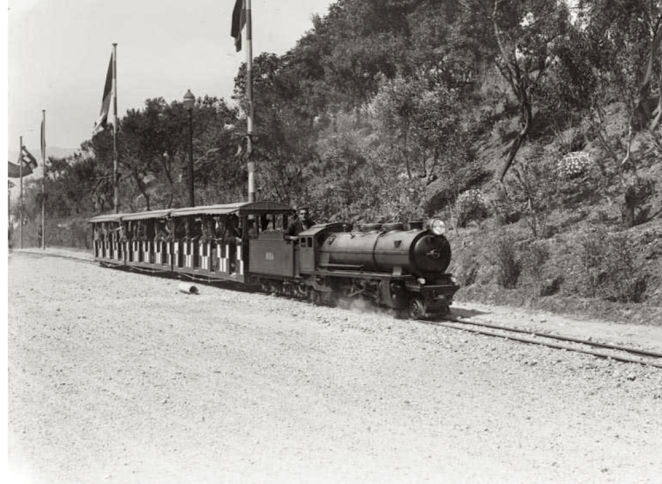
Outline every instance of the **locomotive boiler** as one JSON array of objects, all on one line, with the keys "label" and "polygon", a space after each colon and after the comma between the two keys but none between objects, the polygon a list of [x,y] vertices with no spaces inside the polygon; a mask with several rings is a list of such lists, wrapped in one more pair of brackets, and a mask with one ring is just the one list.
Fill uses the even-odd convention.
[{"label": "locomotive boiler", "polygon": [[414,230],[403,230],[402,224],[387,224],[385,226],[362,232],[347,232],[330,235],[324,242],[320,251],[320,264],[337,266],[335,267],[352,266],[360,267],[366,271],[388,272],[435,278],[446,271],[451,261],[451,249],[448,240],[441,235],[435,235],[432,231]]}]

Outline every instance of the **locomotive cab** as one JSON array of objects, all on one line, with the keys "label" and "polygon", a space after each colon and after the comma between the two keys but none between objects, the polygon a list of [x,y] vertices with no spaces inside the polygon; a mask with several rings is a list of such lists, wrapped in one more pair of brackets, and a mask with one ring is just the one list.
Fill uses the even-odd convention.
[{"label": "locomotive cab", "polygon": [[326,224],[318,224],[300,233],[298,242],[299,254],[299,270],[301,274],[311,274],[315,272],[316,266],[316,262],[319,258],[320,251],[326,239],[332,234],[346,231],[348,226],[340,223],[330,223]]}]

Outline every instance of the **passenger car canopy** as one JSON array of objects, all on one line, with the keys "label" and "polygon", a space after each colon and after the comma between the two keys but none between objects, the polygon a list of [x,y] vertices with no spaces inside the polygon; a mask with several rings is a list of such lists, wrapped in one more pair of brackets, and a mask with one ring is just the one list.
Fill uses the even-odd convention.
[{"label": "passenger car canopy", "polygon": [[172,209],[167,209],[165,210],[160,210],[145,212],[141,212],[123,215],[122,219],[123,221],[144,220],[146,219],[165,218],[172,212]]},{"label": "passenger car canopy", "polygon": [[170,214],[171,217],[176,217],[202,215],[219,215],[234,214],[239,216],[250,215],[256,215],[268,213],[289,213],[291,210],[289,206],[277,202],[263,201],[257,202],[241,202],[229,204],[216,205],[193,207],[189,207],[173,210]]},{"label": "passenger car canopy", "polygon": [[94,217],[89,220],[89,223],[93,223],[114,222],[120,222],[124,216],[125,216],[130,214],[104,214],[106,215],[101,215]]},{"label": "passenger car canopy", "polygon": [[180,217],[202,215],[220,215],[235,214],[239,216],[250,215],[259,215],[268,213],[285,214],[291,211],[290,207],[282,203],[267,201],[260,201],[256,202],[241,202],[226,204],[204,206],[188,207],[176,209],[167,209],[133,213],[111,214],[100,215],[92,218],[88,222],[93,223],[129,221],[152,219],[164,219],[170,217]]}]

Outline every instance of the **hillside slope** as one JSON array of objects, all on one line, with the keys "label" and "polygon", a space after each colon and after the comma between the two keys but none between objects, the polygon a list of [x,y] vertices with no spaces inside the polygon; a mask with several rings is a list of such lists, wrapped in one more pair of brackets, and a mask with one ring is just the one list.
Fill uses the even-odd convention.
[{"label": "hillside slope", "polygon": [[[662,162],[646,134],[638,135],[632,145],[632,159],[635,164],[624,170],[619,161],[609,156],[603,143],[587,130],[576,129],[552,136],[540,135],[521,150],[503,183],[491,180],[479,187],[485,206],[466,215],[468,222],[458,224],[459,208],[454,211],[450,237],[454,250],[453,270],[462,286],[457,298],[464,300],[525,306],[623,321],[662,325],[662,192],[658,183],[662,178]],[[503,161],[503,145],[496,136],[478,141],[479,155],[489,172],[498,173]],[[614,104],[608,112],[606,135],[616,144],[627,131],[627,116],[624,107]],[[562,170],[563,148],[559,139],[578,146],[586,166],[573,176],[565,176]],[[628,214],[626,199],[636,205]]]}]

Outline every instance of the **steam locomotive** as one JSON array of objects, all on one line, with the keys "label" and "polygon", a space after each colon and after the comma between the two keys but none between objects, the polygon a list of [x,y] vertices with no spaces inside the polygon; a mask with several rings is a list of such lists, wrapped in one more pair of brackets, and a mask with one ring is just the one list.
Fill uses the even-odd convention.
[{"label": "steam locomotive", "polygon": [[334,304],[361,298],[378,306],[392,309],[413,319],[418,319],[447,314],[455,293],[459,288],[451,274],[446,272],[451,260],[451,247],[444,235],[444,223],[436,218],[425,224],[421,222],[378,224],[367,224],[355,228],[348,224],[332,223],[314,225],[291,240],[284,235],[292,210],[287,205],[265,201],[130,213],[102,215],[90,219],[94,234],[93,256],[101,265],[155,273],[175,275],[180,278],[211,283],[228,282],[273,293],[302,298],[318,304]]}]

